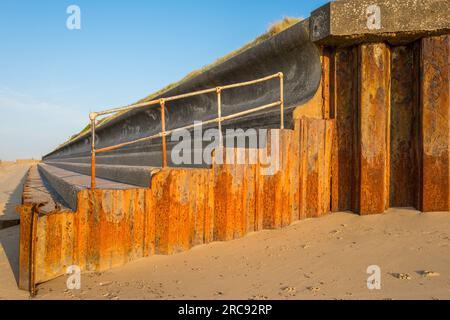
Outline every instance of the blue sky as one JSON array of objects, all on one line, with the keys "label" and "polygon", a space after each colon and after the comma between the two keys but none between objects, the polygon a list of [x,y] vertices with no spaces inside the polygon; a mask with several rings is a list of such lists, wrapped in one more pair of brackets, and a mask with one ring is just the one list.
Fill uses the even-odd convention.
[{"label": "blue sky", "polygon": [[[197,69],[212,62],[221,56],[241,46],[264,32],[269,25],[285,16],[308,17],[310,12],[328,1],[270,0],[180,0],[150,1],[138,0],[118,1],[82,0],[78,1],[50,0],[37,1],[13,0],[1,0],[0,8],[0,159],[39,158],[53,149],[88,123],[88,112],[132,103]],[[81,10],[81,30],[66,29],[67,7],[72,4],[78,5]]]}]

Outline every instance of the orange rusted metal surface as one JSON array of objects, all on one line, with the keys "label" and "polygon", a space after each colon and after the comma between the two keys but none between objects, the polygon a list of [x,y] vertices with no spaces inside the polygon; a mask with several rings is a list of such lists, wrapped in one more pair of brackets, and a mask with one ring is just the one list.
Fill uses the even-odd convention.
[{"label": "orange rusted metal surface", "polygon": [[96,187],[96,154],[95,150],[92,151],[91,160],[91,189],[95,189]]},{"label": "orange rusted metal surface", "polygon": [[36,230],[36,226],[35,219],[36,215],[32,212],[36,209],[34,205],[25,205],[21,207],[21,226],[19,256],[19,271],[20,275],[19,282],[19,288],[23,290],[33,291],[33,284],[36,282],[31,278],[34,277],[34,264],[32,255],[35,251],[33,243],[35,238]]},{"label": "orange rusted metal surface", "polygon": [[391,137],[390,172],[390,207],[413,207],[418,208],[420,176],[419,175],[419,141],[420,119],[419,106],[419,62],[418,64],[419,48],[415,43],[407,46],[392,47],[391,93],[391,118],[390,133]]},{"label": "orange rusted metal surface", "polygon": [[[326,83],[331,80],[328,72],[331,72],[331,68],[328,67],[328,65],[333,66],[329,63],[330,55],[334,50],[320,47],[319,49],[321,53],[322,74],[322,78],[319,84],[319,86],[316,92],[312,98],[303,104],[298,106],[294,111],[293,116],[294,119],[307,118],[322,119],[326,119],[327,112],[325,111],[332,107],[329,103],[333,103],[329,99],[330,94],[329,91],[331,88],[332,83]],[[330,118],[332,115],[332,110],[330,109]]]},{"label": "orange rusted metal surface", "polygon": [[[118,149],[135,144],[161,137],[162,139],[162,168],[167,167],[167,156],[166,137],[174,132],[187,129],[192,129],[200,125],[204,125],[212,123],[218,123],[220,132],[223,121],[229,120],[241,117],[270,108],[280,106],[280,128],[284,130],[284,74],[281,72],[278,73],[255,80],[227,85],[210,89],[202,90],[165,98],[157,100],[160,106],[161,120],[161,132],[157,134],[99,149],[95,148],[95,138],[96,118],[99,116],[143,107],[144,106],[151,106],[157,103],[156,101],[151,101],[146,103],[142,103],[125,107],[112,109],[100,112],[92,112],[88,115],[91,121],[91,151],[92,155],[91,164],[91,189],[95,189],[95,159],[96,153],[101,153]],[[202,124],[196,124],[166,131],[165,109],[166,102],[172,101],[213,92],[215,91],[217,95],[217,100],[218,118],[203,121]],[[251,109],[239,112],[229,115],[223,117],[221,111],[222,107],[221,96],[222,91],[247,86],[267,81],[278,77],[280,86],[280,100]]]},{"label": "orange rusted metal surface", "polygon": [[421,79],[422,77],[421,89],[422,137],[423,152],[422,165],[422,198],[421,209],[424,211],[450,211],[450,177],[449,173],[450,167],[450,103],[449,99],[450,91],[450,35],[443,36],[424,38],[421,43]]},{"label": "orange rusted metal surface", "polygon": [[161,99],[160,103],[161,113],[161,123],[162,143],[162,166],[163,168],[167,167],[167,156],[166,139],[166,135],[165,106],[165,100]]},{"label": "orange rusted metal surface", "polygon": [[[40,283],[64,274],[67,266],[75,264],[85,271],[102,271],[152,254],[174,254],[211,241],[223,241],[240,238],[251,232],[284,227],[297,220],[321,216],[331,211],[350,210],[363,214],[382,213],[390,206],[419,206],[425,211],[450,211],[449,170],[450,125],[448,62],[449,44],[447,36],[423,39],[419,44],[389,48],[386,44],[376,43],[323,51],[323,80],[315,97],[294,113],[294,130],[269,130],[266,148],[257,149],[216,149],[212,169],[182,169],[164,168],[152,175],[150,189],[113,190],[84,190],[78,193],[78,204],[76,213],[57,208],[48,213],[40,213],[38,208],[26,203],[20,208],[22,221],[20,251],[20,287],[28,290]],[[271,175],[265,175],[268,160],[274,149],[280,165]],[[223,153],[225,160],[234,159],[223,164],[216,159]],[[242,165],[237,159],[248,159]],[[219,111],[219,123],[224,119]],[[249,165],[249,158],[257,160]]]},{"label": "orange rusted metal surface", "polygon": [[196,245],[210,242],[212,239],[212,216],[213,212],[209,194],[209,182],[210,170],[204,169],[167,169],[158,173],[152,182],[151,193],[151,209],[155,214],[155,249],[157,254],[171,254],[187,250]]},{"label": "orange rusted metal surface", "polygon": [[[237,164],[236,160],[241,150],[225,148],[220,150],[216,150],[215,157],[219,154],[223,154],[225,164],[218,164],[216,159],[212,171],[214,205],[214,239],[220,241],[225,241],[241,237],[248,232],[247,225],[254,224],[256,197],[254,184],[256,172],[256,165]],[[233,160],[235,164],[230,164]],[[249,180],[244,182],[245,178]]]},{"label": "orange rusted metal surface", "polygon": [[89,118],[90,116],[91,124],[91,189],[95,189],[96,187],[96,156],[95,143],[96,135],[95,137],[96,131],[96,117],[95,113],[90,113]]},{"label": "orange rusted metal surface", "polygon": [[299,171],[300,183],[300,202],[299,214],[301,218],[319,217],[330,211],[331,166],[331,154],[334,130],[334,120],[324,120],[303,118],[305,119],[299,119],[296,125],[300,133],[300,167]]},{"label": "orange rusted metal surface", "polygon": [[363,215],[382,213],[388,208],[389,182],[389,164],[390,146],[389,142],[390,110],[390,51],[386,44],[364,44],[359,47],[360,63],[359,99],[360,111],[359,125],[360,139],[360,150],[359,154],[360,170],[359,213]]},{"label": "orange rusted metal surface", "polygon": [[333,99],[332,92],[334,83],[332,79],[334,71],[334,63],[333,59],[335,54],[333,49],[325,47],[322,53],[322,82],[321,80],[322,88],[322,119],[329,119],[333,114],[332,107],[333,109]]}]

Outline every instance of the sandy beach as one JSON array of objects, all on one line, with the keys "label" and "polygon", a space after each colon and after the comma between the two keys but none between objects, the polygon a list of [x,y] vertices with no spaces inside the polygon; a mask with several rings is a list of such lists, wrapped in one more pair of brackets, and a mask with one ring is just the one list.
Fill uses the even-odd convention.
[{"label": "sandy beach", "polygon": [[[67,275],[40,285],[36,299],[252,299],[260,300],[269,299],[450,299],[450,213],[422,213],[409,209],[391,209],[384,214],[363,217],[350,213],[335,213],[321,218],[301,221],[281,230],[267,230],[251,234],[244,238],[228,242],[216,242],[195,248],[186,252],[170,256],[151,256],[102,273],[84,273],[81,277],[81,288],[77,290],[68,290],[66,285]],[[29,299],[28,293],[17,288],[18,270],[18,248],[20,225],[0,230],[0,299]],[[3,208],[10,208],[6,213],[11,216],[13,207],[20,202],[19,192],[26,166],[3,168],[0,177],[5,181],[2,199]],[[377,265],[381,271],[381,290],[371,290],[367,289],[367,267]]]},{"label": "sandy beach", "polygon": [[[431,213],[423,214],[416,211],[404,209],[391,209],[386,214],[362,217],[349,213],[337,213],[318,219],[302,221],[282,230],[270,230],[252,234],[242,239],[197,247],[190,251],[171,256],[155,256],[139,260],[122,267],[102,273],[90,273],[82,275],[80,290],[67,290],[64,276],[39,286],[38,299],[246,299],[450,299],[450,213]],[[375,264],[381,268],[381,290],[368,290],[367,285],[367,267]]]}]

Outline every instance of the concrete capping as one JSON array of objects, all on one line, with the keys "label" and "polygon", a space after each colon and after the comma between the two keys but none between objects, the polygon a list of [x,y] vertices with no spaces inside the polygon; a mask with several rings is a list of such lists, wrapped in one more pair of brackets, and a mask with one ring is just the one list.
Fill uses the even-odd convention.
[{"label": "concrete capping", "polygon": [[[148,188],[150,184],[153,167],[130,166],[118,165],[108,165],[96,164],[96,175],[97,177],[141,187]],[[91,165],[82,163],[54,162],[45,162],[48,164],[62,169],[71,171],[86,175],[91,175]]]},{"label": "concrete capping", "polygon": [[311,40],[320,44],[329,45],[348,45],[363,42],[388,41],[394,44],[399,44],[411,42],[428,35],[435,35],[448,34],[450,30],[450,13],[448,0],[343,0],[328,3],[311,13],[310,30]]},{"label": "concrete capping", "polygon": [[10,227],[15,226],[20,224],[20,218],[18,217],[17,219],[13,220],[0,220],[0,230],[5,229]]},{"label": "concrete capping", "polygon": [[58,193],[73,211],[76,211],[77,205],[77,193],[83,189],[79,186],[75,185],[68,182],[47,170],[45,165],[39,164],[38,167],[39,171],[42,175],[49,183],[54,190]]}]

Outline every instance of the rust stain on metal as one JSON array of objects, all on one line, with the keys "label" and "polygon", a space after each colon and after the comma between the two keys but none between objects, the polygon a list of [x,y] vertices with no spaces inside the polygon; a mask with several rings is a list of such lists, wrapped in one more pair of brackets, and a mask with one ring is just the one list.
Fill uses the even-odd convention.
[{"label": "rust stain on metal", "polygon": [[445,36],[422,38],[421,51],[422,78],[421,91],[422,133],[423,154],[422,165],[422,211],[450,211],[450,205],[450,103],[449,99],[450,91],[450,35]]},{"label": "rust stain on metal", "polygon": [[[221,164],[219,165],[215,164],[212,169],[214,173],[213,179],[214,197],[214,233],[213,238],[217,241],[225,241],[234,239],[234,232],[236,196],[236,188],[233,188],[234,169],[233,165],[225,164]],[[221,151],[225,158],[223,163],[227,163],[226,155],[227,157],[231,153],[224,149]]]},{"label": "rust stain on metal", "polygon": [[388,208],[389,192],[389,152],[390,104],[390,51],[386,44],[364,44],[359,47],[360,63],[359,99],[360,111],[359,129],[360,135],[360,196],[359,211],[361,215],[382,213]]},{"label": "rust stain on metal", "polygon": [[[20,288],[31,290],[30,284],[41,283],[65,273],[65,267],[74,263],[86,271],[103,271],[139,258],[155,254],[174,254],[213,241],[223,241],[240,238],[251,232],[284,227],[295,221],[325,215],[331,210],[352,210],[363,214],[382,213],[389,205],[389,198],[395,204],[412,202],[420,191],[422,206],[425,211],[450,210],[449,146],[450,142],[449,118],[448,36],[422,40],[422,75],[421,96],[423,157],[422,166],[414,156],[420,155],[421,150],[412,151],[406,140],[417,139],[417,97],[409,94],[417,84],[416,78],[403,75],[418,72],[416,49],[394,48],[392,60],[388,46],[384,44],[370,44],[357,47],[324,51],[323,63],[325,76],[315,97],[294,114],[294,130],[278,129],[268,133],[267,146],[259,150],[239,149],[222,149],[224,156],[234,158],[234,164],[213,164],[212,169],[184,169],[164,168],[154,173],[149,189],[113,190],[88,189],[79,192],[77,212],[70,212],[56,208],[51,213],[33,216],[31,205],[25,203],[20,208],[22,223],[20,245]],[[263,175],[267,158],[278,142],[279,170],[272,175]],[[418,170],[419,184],[410,186],[415,177],[406,177],[411,171]],[[248,159],[253,156],[257,161],[252,164],[239,164],[236,159]],[[279,141],[271,141],[272,132],[278,133]],[[159,101],[164,122],[164,102]],[[424,185],[420,186],[421,171]],[[400,163],[407,163],[407,167],[400,167]]]},{"label": "rust stain on metal", "polygon": [[357,184],[358,174],[357,163],[358,127],[358,84],[357,80],[358,66],[358,53],[356,47],[338,49],[335,53],[334,58],[333,91],[329,93],[333,95],[333,99],[336,128],[333,145],[332,176],[332,211],[336,212],[349,210],[358,211],[357,205],[358,189]]},{"label": "rust stain on metal", "polygon": [[161,123],[162,143],[162,166],[163,168],[167,167],[167,156],[166,137],[166,133],[165,114],[165,100],[161,98],[160,102],[161,116]]},{"label": "rust stain on metal", "polygon": [[21,206],[20,210],[21,216],[20,238],[19,257],[19,287],[20,289],[29,291],[31,295],[35,295],[35,289],[36,281],[35,277],[36,267],[35,263],[36,259],[35,255],[36,253],[36,236],[37,224],[36,205],[28,204]]},{"label": "rust stain on metal", "polygon": [[[34,283],[41,283],[65,273],[65,267],[75,264],[85,271],[103,271],[151,254],[171,254],[187,250],[194,246],[214,241],[222,241],[239,238],[253,231],[283,227],[308,216],[319,216],[329,211],[329,198],[324,195],[329,192],[330,162],[330,148],[332,136],[332,120],[302,120],[304,131],[277,130],[279,141],[268,140],[267,146],[259,151],[240,149],[225,150],[224,155],[234,158],[236,164],[215,164],[212,169],[177,169],[165,168],[154,174],[149,189],[114,190],[85,189],[78,193],[78,208],[76,212],[57,210],[39,217],[36,228],[38,236],[36,248],[30,249],[29,242],[31,233],[26,229],[21,235],[20,271],[21,287],[28,289],[30,270],[28,254],[34,252],[37,264]],[[272,176],[262,174],[263,166],[275,143],[279,143],[279,170]],[[31,217],[30,206],[22,205],[21,212],[24,226],[29,226]],[[307,184],[301,184],[300,158],[307,164],[312,156],[315,165],[303,168]],[[248,159],[256,157],[257,164],[237,164],[237,158]],[[315,151],[310,148],[316,141],[320,145]],[[302,191],[305,198],[301,199]]]}]

